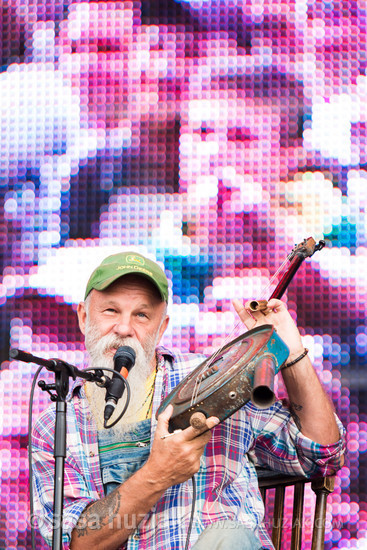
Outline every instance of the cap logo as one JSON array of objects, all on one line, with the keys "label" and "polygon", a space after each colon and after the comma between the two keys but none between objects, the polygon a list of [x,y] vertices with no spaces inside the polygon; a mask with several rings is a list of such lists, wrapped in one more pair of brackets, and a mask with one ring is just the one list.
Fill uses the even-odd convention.
[{"label": "cap logo", "polygon": [[126,261],[130,263],[135,263],[141,265],[142,267],[145,263],[144,259],[141,257],[133,255],[129,255],[126,257]]}]

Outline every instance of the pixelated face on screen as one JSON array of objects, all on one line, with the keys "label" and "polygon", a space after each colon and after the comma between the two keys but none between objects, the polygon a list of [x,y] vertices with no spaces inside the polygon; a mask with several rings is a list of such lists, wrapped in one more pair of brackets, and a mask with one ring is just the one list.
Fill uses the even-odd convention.
[{"label": "pixelated face on screen", "polygon": [[[89,274],[107,254],[131,248],[158,260],[170,280],[170,324],[163,343],[183,350],[210,353],[222,344],[237,322],[230,300],[259,297],[294,245],[309,236],[326,239],[326,248],[304,263],[284,298],[298,322],[316,369],[348,431],[348,456],[330,503],[331,522],[325,538],[329,548],[362,547],[366,542],[362,527],[365,520],[366,383],[365,370],[367,342],[366,317],[366,173],[367,65],[366,34],[367,6],[365,1],[184,0],[107,2],[12,0],[2,6],[0,94],[0,200],[1,401],[4,414],[1,436],[1,496],[6,518],[0,533],[8,548],[23,548],[29,543],[26,449],[28,395],[34,366],[7,361],[10,346],[50,357],[58,356],[80,367],[85,363],[83,340],[76,323],[75,306],[82,299]],[[39,394],[36,401],[35,414],[49,403],[47,395]],[[311,532],[304,528],[304,538],[308,544]]]}]

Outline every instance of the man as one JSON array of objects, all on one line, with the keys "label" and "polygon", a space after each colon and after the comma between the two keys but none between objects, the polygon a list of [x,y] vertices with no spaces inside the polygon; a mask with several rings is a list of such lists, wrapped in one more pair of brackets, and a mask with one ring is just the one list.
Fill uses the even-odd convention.
[{"label": "man", "polygon": [[[168,424],[172,410],[170,406],[156,420],[155,414],[160,403],[180,380],[202,361],[202,355],[176,354],[157,346],[169,322],[167,313],[168,283],[165,274],[156,263],[136,253],[121,253],[106,258],[92,274],[87,285],[85,301],[78,305],[78,319],[93,366],[113,368],[113,358],[118,346],[129,345],[135,350],[137,359],[128,376],[132,397],[126,413],[115,429],[103,429],[104,391],[76,381],[68,408],[68,429],[64,513],[64,547],[76,550],[87,548],[110,550],[119,548],[127,542],[127,548],[181,549],[185,547],[193,497],[190,478],[195,475],[197,485],[196,506],[189,547],[194,549],[231,547],[239,550],[273,548],[262,524],[263,507],[257,484],[255,468],[246,453],[255,451],[258,462],[281,471],[309,475],[333,473],[340,467],[344,448],[342,428],[303,348],[300,335],[284,304],[278,300],[269,300],[267,312],[251,313],[237,300],[233,306],[248,329],[266,322],[274,325],[279,335],[289,347],[289,357],[282,373],[291,404],[287,408],[279,401],[267,410],[258,410],[250,403],[220,425],[215,417],[207,418],[204,432],[190,427],[169,437]],[[54,406],[50,406],[38,421],[33,431],[33,447],[36,514],[43,537],[50,542],[52,534],[53,444]]]}]

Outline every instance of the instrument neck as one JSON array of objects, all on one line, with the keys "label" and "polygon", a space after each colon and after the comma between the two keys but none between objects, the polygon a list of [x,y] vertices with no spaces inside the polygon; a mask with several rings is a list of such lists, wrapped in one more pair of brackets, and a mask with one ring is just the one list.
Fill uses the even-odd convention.
[{"label": "instrument neck", "polygon": [[291,261],[288,267],[286,272],[280,280],[270,297],[269,300],[273,298],[279,299],[282,297],[290,282],[300,266],[304,258],[302,255],[295,255]]}]

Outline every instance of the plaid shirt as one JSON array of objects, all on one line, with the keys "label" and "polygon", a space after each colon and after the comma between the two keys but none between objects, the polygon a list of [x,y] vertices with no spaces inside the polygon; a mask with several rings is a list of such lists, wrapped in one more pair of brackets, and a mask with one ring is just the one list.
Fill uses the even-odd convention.
[{"label": "plaid shirt", "polygon": [[[344,430],[339,421],[341,439],[333,445],[323,446],[308,439],[299,431],[288,410],[281,401],[277,401],[273,406],[265,410],[258,410],[250,402],[224,422],[213,429],[213,435],[202,456],[200,470],[196,475],[197,491],[194,522],[190,540],[190,548],[207,525],[223,519],[239,522],[254,530],[267,550],[273,548],[266,530],[262,523],[264,515],[264,505],[259,491],[253,458],[256,456],[256,463],[289,474],[309,476],[331,474],[339,468],[341,456],[344,450]],[[86,400],[82,382],[78,379],[73,386],[67,409],[67,456],[65,465],[63,548],[69,548],[71,533],[81,513],[88,504],[105,496],[101,478],[96,427]],[[127,541],[127,550],[179,550],[184,548],[189,525],[192,502],[192,481],[170,487],[145,517]],[[51,547],[52,537],[53,495],[54,476],[53,437],[55,418],[54,403],[41,416],[34,427],[32,440],[35,513],[41,534]],[[158,365],[153,402],[152,427],[152,438],[156,427],[155,414],[163,398],[167,396],[180,380],[195,368],[205,357],[197,354],[174,354],[163,348],[157,348]]]}]

